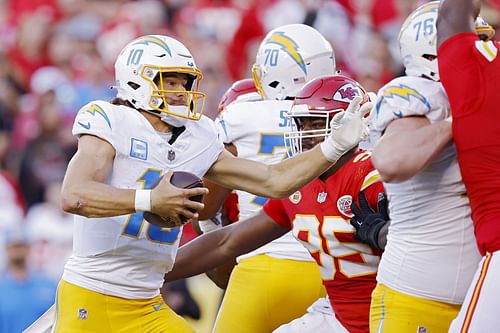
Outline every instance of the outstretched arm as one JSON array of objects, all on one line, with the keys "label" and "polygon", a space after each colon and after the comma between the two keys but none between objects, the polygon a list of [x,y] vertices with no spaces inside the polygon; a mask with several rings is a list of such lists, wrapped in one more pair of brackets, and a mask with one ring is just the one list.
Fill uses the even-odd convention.
[{"label": "outstretched arm", "polygon": [[205,176],[212,181],[227,188],[239,189],[257,195],[272,198],[281,198],[286,197],[326,171],[330,166],[334,164],[347,152],[368,136],[368,130],[364,116],[371,108],[372,104],[369,102],[360,107],[361,98],[355,98],[350,104],[346,111],[337,113],[329,124],[332,129],[329,137],[320,144],[310,150],[287,159],[277,164],[267,165],[253,161],[236,158],[226,151],[221,154]]},{"label": "outstretched arm", "polygon": [[437,23],[437,36],[438,48],[446,40],[456,34],[464,32],[475,32],[474,23],[475,19],[479,13],[481,0],[442,0],[441,3]]},{"label": "outstretched arm", "polygon": [[203,235],[183,246],[178,251],[173,269],[165,277],[165,281],[167,282],[196,275],[207,271],[223,264],[235,258],[240,255],[250,252],[285,234],[288,230],[276,223],[265,213],[261,210],[258,214],[246,220],[238,222]]}]

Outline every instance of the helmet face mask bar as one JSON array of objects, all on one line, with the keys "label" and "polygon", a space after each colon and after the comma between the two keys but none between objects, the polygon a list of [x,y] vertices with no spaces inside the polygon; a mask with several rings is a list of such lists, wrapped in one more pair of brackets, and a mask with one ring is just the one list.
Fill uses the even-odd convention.
[{"label": "helmet face mask bar", "polygon": [[[308,143],[313,139],[320,138],[324,139],[330,135],[331,129],[329,125],[331,116],[330,115],[344,110],[341,109],[327,111],[310,110],[306,104],[292,106],[292,110],[288,114],[290,127],[290,131],[284,134],[285,144],[288,150],[288,154],[290,157],[312,148]],[[306,120],[310,120],[317,124],[321,122],[322,123],[321,128],[304,130],[303,122]]]},{"label": "helmet face mask bar", "polygon": [[346,110],[352,100],[356,97],[360,96],[363,98],[362,103],[368,102],[369,98],[364,89],[355,81],[347,77],[339,75],[320,77],[312,80],[308,83],[299,91],[292,107],[288,114],[290,130],[284,134],[285,144],[288,150],[288,155],[293,156],[306,150],[310,149],[315,145],[329,137],[331,132],[330,122],[336,113]]},{"label": "helmet face mask bar", "polygon": [[[152,85],[151,97],[148,103],[150,110],[155,110],[161,113],[165,113],[185,119],[198,120],[201,118],[205,104],[205,94],[198,91],[199,87],[199,83],[202,77],[201,71],[196,70],[194,76],[192,68],[176,68],[174,67],[166,69],[155,66],[146,65],[142,68],[140,76]],[[186,90],[173,90],[165,88],[163,78],[173,74],[185,74],[187,79]],[[167,101],[167,94],[179,95],[183,95],[184,105],[169,105]]]}]

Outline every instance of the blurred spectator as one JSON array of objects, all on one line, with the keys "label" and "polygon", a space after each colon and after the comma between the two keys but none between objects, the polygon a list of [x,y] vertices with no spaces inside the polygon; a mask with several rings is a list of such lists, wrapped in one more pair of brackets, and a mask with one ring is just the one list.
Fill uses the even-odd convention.
[{"label": "blurred spectator", "polygon": [[5,171],[0,168],[0,271],[2,271],[6,265],[6,256],[3,236],[7,230],[17,227],[19,222],[23,220],[24,214],[24,201],[18,185],[13,177]]},{"label": "blurred spectator", "polygon": [[7,267],[0,278],[0,318],[0,333],[20,333],[41,315],[53,304],[55,299],[56,285],[54,281],[48,279],[41,274],[31,272],[28,267],[28,258],[30,250],[29,238],[24,229],[15,229],[6,233],[5,238],[7,257]]},{"label": "blurred spectator", "polygon": [[68,162],[75,150],[74,141],[69,141],[70,131],[63,128],[63,121],[61,113],[61,106],[57,99],[57,89],[53,89],[45,92],[39,96],[39,109],[36,115],[37,119],[38,133],[28,142],[22,155],[19,178],[22,191],[29,207],[36,203],[42,202],[44,198],[44,194],[48,185],[54,182],[61,182]]},{"label": "blurred spectator", "polygon": [[32,250],[30,257],[30,266],[32,270],[42,273],[56,282],[61,278],[66,261],[72,251],[73,226],[74,220],[72,215],[62,211],[60,207],[60,199],[61,183],[57,182],[48,185],[45,192],[44,202],[33,205],[29,210],[26,217],[26,227],[31,236]]},{"label": "blurred spectator", "polygon": [[47,42],[49,39],[52,25],[51,19],[39,11],[28,15],[21,16],[18,28],[16,34],[16,43],[8,52],[8,57],[12,66],[12,71],[15,81],[26,90],[29,86],[31,76],[37,69],[48,65],[49,61],[46,52]]}]

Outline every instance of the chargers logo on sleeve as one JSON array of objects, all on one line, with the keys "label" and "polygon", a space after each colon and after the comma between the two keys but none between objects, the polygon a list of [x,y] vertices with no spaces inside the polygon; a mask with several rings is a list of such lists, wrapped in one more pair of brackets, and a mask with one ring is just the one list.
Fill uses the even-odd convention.
[{"label": "chargers logo on sleeve", "polygon": [[[96,113],[103,117],[106,121],[108,125],[110,128],[111,130],[111,124],[109,119],[107,115],[103,109],[98,105],[97,104],[93,104],[89,106],[89,107],[85,109],[85,112],[92,114],[94,117],[96,114]],[[81,125],[84,127],[86,127],[82,124],[79,125]],[[90,128],[90,125],[89,125],[87,129]]]},{"label": "chargers logo on sleeve", "polygon": [[[403,84],[399,84],[394,86],[389,86],[385,88],[376,106],[376,114],[378,117],[382,103],[387,99],[399,98],[409,102],[413,99],[420,101],[426,108],[430,112],[431,106],[427,99],[421,94],[416,90],[410,87]],[[397,112],[399,113],[394,115],[401,117],[403,116],[401,112]]]},{"label": "chargers logo on sleeve", "polygon": [[138,139],[132,138],[131,141],[130,157],[137,158],[143,160],[147,160],[148,152],[148,143],[144,141]]},{"label": "chargers logo on sleeve", "polygon": [[282,50],[290,56],[297,64],[302,70],[307,75],[307,69],[304,61],[301,54],[298,51],[298,46],[296,42],[289,37],[284,34],[284,32],[275,32],[267,39],[266,44],[276,44],[280,46]]}]

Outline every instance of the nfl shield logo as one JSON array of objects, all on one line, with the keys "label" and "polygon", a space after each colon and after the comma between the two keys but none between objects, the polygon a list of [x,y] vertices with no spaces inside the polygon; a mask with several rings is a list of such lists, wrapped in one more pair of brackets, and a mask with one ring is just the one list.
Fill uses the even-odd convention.
[{"label": "nfl shield logo", "polygon": [[81,320],[87,319],[88,315],[88,313],[86,309],[84,308],[79,308],[78,311],[78,318]]},{"label": "nfl shield logo", "polygon": [[167,158],[169,161],[173,161],[175,158],[175,151],[173,150],[169,150],[168,153]]},{"label": "nfl shield logo", "polygon": [[318,194],[317,201],[318,203],[322,203],[326,201],[327,195],[327,193],[325,192],[321,192],[319,193]]}]

